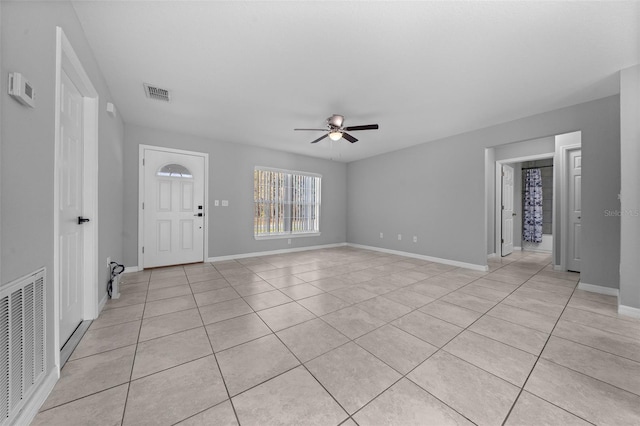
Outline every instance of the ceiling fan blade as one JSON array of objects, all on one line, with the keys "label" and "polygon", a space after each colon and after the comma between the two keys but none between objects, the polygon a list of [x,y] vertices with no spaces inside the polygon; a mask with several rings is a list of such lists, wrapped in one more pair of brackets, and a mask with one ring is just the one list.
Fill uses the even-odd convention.
[{"label": "ceiling fan blade", "polygon": [[342,135],[343,138],[352,143],[354,143],[358,141],[358,139],[357,139],[352,136],[348,134],[343,132]]},{"label": "ceiling fan blade", "polygon": [[327,129],[320,129],[302,128],[295,128],[294,131],[327,131]]},{"label": "ceiling fan blade", "polygon": [[374,130],[379,129],[379,128],[378,124],[372,124],[368,125],[362,125],[345,127],[344,130],[350,131],[367,130]]},{"label": "ceiling fan blade", "polygon": [[317,139],[311,142],[312,144],[315,143],[316,143],[322,140],[323,139],[328,137],[328,134],[326,134]]}]

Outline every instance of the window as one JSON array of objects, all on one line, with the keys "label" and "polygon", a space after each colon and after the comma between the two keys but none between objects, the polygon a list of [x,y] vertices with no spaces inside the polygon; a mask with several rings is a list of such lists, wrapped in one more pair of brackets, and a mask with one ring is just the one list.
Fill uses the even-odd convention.
[{"label": "window", "polygon": [[193,178],[193,176],[189,170],[189,169],[184,166],[177,164],[168,164],[160,168],[157,172],[157,176],[164,177],[174,177],[189,178]]},{"label": "window", "polygon": [[291,236],[299,234],[319,234],[321,182],[321,175],[283,170],[256,167],[254,171],[254,234],[255,238],[264,237]]}]

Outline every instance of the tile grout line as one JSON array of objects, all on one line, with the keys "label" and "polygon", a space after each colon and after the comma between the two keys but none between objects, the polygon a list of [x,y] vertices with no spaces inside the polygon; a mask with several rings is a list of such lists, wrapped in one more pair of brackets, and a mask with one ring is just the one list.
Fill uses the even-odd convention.
[{"label": "tile grout line", "polygon": [[[243,345],[243,344],[252,342],[264,337],[266,337],[270,335],[274,335],[287,349],[289,353],[296,358],[300,365],[297,365],[284,371],[273,376],[244,390],[233,396],[234,398],[245,393],[246,392],[259,386],[275,378],[283,375],[299,367],[304,365],[297,357],[281,339],[277,335],[269,326],[269,325],[265,323],[263,319],[254,311],[254,312],[246,314],[240,316],[245,316],[253,314],[256,314],[265,325],[272,332],[270,333],[250,340],[220,351],[218,352],[223,352],[229,349],[237,347]],[[304,322],[308,322],[314,320],[312,319],[295,325],[303,324]],[[230,396],[229,400],[232,400],[232,397]],[[237,316],[233,318],[238,318]],[[328,392],[332,397],[334,397]],[[349,342],[345,342],[344,344]],[[338,346],[338,347],[342,346],[342,345]],[[290,328],[292,327],[287,327]]]},{"label": "tile grout line", "polygon": [[[426,305],[426,304],[418,308],[408,307],[412,309],[412,310],[406,314],[401,316],[400,317],[388,322],[386,322],[382,325],[371,330],[357,337],[352,339],[346,336],[349,340],[348,341],[317,356],[306,362],[309,362],[322,356],[332,351],[344,346],[349,343],[354,343],[357,347],[362,349],[381,362],[393,371],[399,373],[400,377],[389,386],[376,395],[370,400],[352,414],[351,414],[340,404],[332,393],[328,391],[325,387],[313,373],[309,370],[305,364],[301,362],[301,364],[314,378],[322,387],[340,406],[349,416],[347,420],[352,419],[355,423],[354,415],[363,409],[377,398],[383,393],[385,392],[404,378],[410,381],[406,376],[412,371],[440,350],[442,349],[439,348],[422,362],[409,371],[408,373],[404,375],[396,370],[386,362],[357,343],[356,340],[357,339],[373,332],[379,329],[388,325],[394,326],[390,323],[417,310]],[[382,297],[389,292],[377,295],[369,299],[366,299],[362,301],[357,303],[353,303],[347,307],[341,309],[345,309],[349,307],[354,307],[376,318],[379,318],[355,306],[359,303],[365,302],[366,300],[370,300],[378,297]],[[275,332],[273,332],[276,336],[282,343],[292,354],[300,363],[300,359],[293,352],[280,338]],[[322,320],[326,324],[334,329],[341,334],[344,334],[334,327],[329,323],[328,323],[321,317],[316,315],[316,318]],[[400,330],[424,342],[424,340],[407,332],[401,329]],[[295,324],[280,331],[286,330],[287,328],[291,328],[309,321],[305,321],[299,324]],[[395,290],[397,290],[406,287],[415,283],[411,283],[401,287],[399,287]],[[454,411],[457,412],[454,408],[441,401],[445,405]],[[441,275],[445,273],[451,271],[447,271],[437,275]],[[458,412],[462,417],[466,418],[465,416]],[[451,339],[452,341],[458,334]],[[266,323],[264,324],[271,329]],[[341,310],[340,308],[334,312]],[[428,391],[424,391],[432,395]],[[433,394],[432,396],[437,399]],[[377,277],[380,278],[385,278],[383,277]],[[329,315],[330,313],[325,314]],[[429,342],[425,342],[429,344]],[[402,305],[405,306],[407,305]],[[285,373],[280,373],[283,374]],[[260,385],[255,385],[258,386]]]},{"label": "tile grout line", "polygon": [[[299,365],[298,365],[273,377],[277,377],[284,374],[290,371],[301,366],[305,369],[338,405],[347,415],[347,419],[343,420],[340,424],[348,420],[351,416],[347,410],[343,406],[336,398],[315,376],[308,368],[298,357],[286,344],[268,324],[258,314],[258,316],[263,322],[272,332],[272,333],[280,342],[294,358],[298,361]],[[243,393],[264,383],[274,378],[270,378],[253,387],[242,392]],[[330,350],[334,350],[347,344],[351,342],[349,341]],[[327,351],[327,353],[331,351]]]},{"label": "tile grout line", "polygon": [[[219,373],[226,392],[227,396],[235,417],[237,423],[240,425],[240,421],[234,404],[232,399],[224,376],[211,341],[211,338],[208,331],[203,319],[200,311],[200,307],[196,303],[196,307],[206,335],[209,342],[210,347]],[[195,302],[195,297],[193,291],[190,286],[191,292]],[[212,265],[216,271],[220,272],[213,264]],[[211,407],[204,409],[203,411],[210,409]]]},{"label": "tile grout line", "polygon": [[[475,320],[466,327],[462,328],[462,330],[450,339],[440,347],[433,353],[423,361],[417,365],[404,375],[397,381],[388,388],[387,389],[394,385],[404,378],[405,378],[436,399],[449,408],[463,417],[474,423],[473,421],[450,405],[438,398],[438,397],[434,395],[426,389],[425,389],[417,383],[416,383],[408,377],[408,375],[429,359],[441,351],[445,352],[459,359],[463,362],[467,363],[503,381],[508,384],[513,385],[513,384],[498,376],[477,366],[476,365],[458,357],[450,353],[444,349],[445,346],[465,331],[466,331],[476,322],[486,315],[490,311],[486,311],[488,312],[483,313]],[[527,280],[512,290],[512,292],[505,296],[502,300],[503,300],[518,289],[528,281],[529,280]],[[379,395],[377,396],[362,407],[358,411],[362,410],[365,407],[375,400]],[[475,280],[472,281],[465,285],[465,286],[470,284],[484,277],[480,277]],[[408,332],[406,332],[417,338],[421,340],[423,340],[418,337]],[[435,300],[438,300],[443,297],[447,295],[445,294]],[[515,398],[514,403],[514,405],[516,400],[517,402],[518,397]],[[433,318],[439,319],[446,322],[446,321],[436,317]],[[455,324],[449,323],[455,326],[460,327]],[[522,350],[518,348],[514,348],[520,350]],[[404,316],[411,314],[409,313]],[[452,292],[456,291],[458,290],[454,290]],[[500,303],[499,301],[496,305]],[[500,343],[505,343],[497,341]],[[365,349],[366,351],[366,348],[362,348]],[[375,356],[374,354],[371,355]],[[421,308],[416,309],[417,310]],[[494,340],[496,339],[491,339]],[[509,346],[511,345],[506,345]],[[522,351],[525,352],[527,351]],[[533,371],[533,366],[532,369]],[[514,386],[517,387],[519,386]]]},{"label": "tile grout line", "polygon": [[[137,355],[138,345],[141,330],[144,318],[144,313],[146,309],[146,295],[145,297],[145,301],[138,331],[138,334],[135,345],[136,347],[134,352],[134,356],[129,376],[129,380],[127,384],[127,390],[123,407],[121,420],[120,424],[123,425],[126,413],[127,403],[128,405],[128,400],[131,388],[131,383]],[[147,291],[150,284],[152,273],[149,276],[149,282],[147,286]]]},{"label": "tile grout line", "polygon": [[[577,287],[577,282],[576,287],[567,301],[562,311],[558,317],[544,344],[531,369],[520,389],[519,393],[513,402],[507,414],[502,423],[502,426],[504,426],[508,420],[516,404],[520,398],[525,389],[526,385],[534,371],[548,343],[552,336],[554,331],[562,316],[571,298]],[[581,417],[575,413],[573,413],[548,401],[546,401],[557,407],[581,419],[591,423]]]},{"label": "tile grout line", "polygon": [[[640,398],[640,393],[638,393],[624,389],[616,385],[603,380],[567,366],[558,363],[552,360],[544,358],[545,361],[556,365],[565,369],[569,370],[586,377],[599,382],[617,389],[623,392],[628,393],[635,396]],[[564,340],[581,346],[585,346],[602,352],[609,353],[592,347],[588,346],[557,336],[552,336],[557,339]],[[626,359],[635,363],[640,364],[639,362],[627,358],[621,357],[620,358]],[[536,395],[538,398],[545,399],[537,395]],[[618,355],[612,354],[611,355],[617,356]]]},{"label": "tile grout line", "polygon": [[[437,300],[439,300],[444,297],[448,294],[458,291],[478,280],[482,278],[484,278],[492,272],[494,272],[503,268],[507,266],[512,265],[517,262],[527,257],[525,256],[521,259],[515,260],[507,264],[501,266],[485,275],[479,277],[475,277],[475,279],[454,290],[450,291],[446,294],[443,295],[424,305],[418,307],[408,306],[403,304],[403,303],[393,301],[396,303],[399,303],[404,306],[406,306],[412,310],[406,314],[404,314],[407,315],[426,306],[430,303],[434,302]],[[124,417],[126,410],[126,404],[128,400],[129,393],[130,387],[132,381],[131,379],[133,371],[133,369],[135,365],[135,358],[137,355],[137,349],[140,342],[140,338],[142,325],[145,319],[144,317],[144,313],[146,310],[146,305],[148,302],[146,299],[148,296],[149,287],[151,279],[151,274],[149,278],[149,282],[147,285],[147,295],[145,296],[145,300],[143,310],[143,314],[141,319],[140,320],[140,326],[138,329],[138,337],[135,344],[136,346],[136,350],[134,356],[134,361],[132,365],[129,382],[128,381],[127,397],[125,401],[125,406],[123,409],[123,415],[122,422],[124,421]],[[395,320],[389,321],[384,321],[384,324],[379,327],[373,329],[364,334],[353,339],[351,339],[347,337],[349,340],[342,345],[338,346],[339,347],[340,347],[350,342],[351,342],[355,343],[358,347],[363,349],[368,353],[369,353],[374,357],[382,362],[394,371],[397,371],[394,369],[385,362],[377,357],[376,355],[372,354],[366,349],[361,347],[355,340],[365,335],[373,332],[385,326],[386,325],[390,325],[394,326],[390,323],[398,319],[398,318],[393,319]],[[409,284],[401,285],[403,286],[398,286],[392,290],[381,294],[377,294],[373,297],[364,300],[357,303],[355,303],[347,302],[351,304],[350,305],[346,307],[341,309],[344,309],[348,307],[355,307],[358,309],[362,309],[358,307],[358,303],[362,303],[366,301],[366,300],[370,300],[376,298],[383,297],[389,293],[398,290],[406,288],[416,283],[422,281],[420,280]],[[230,402],[234,410],[234,414],[236,415],[236,420],[240,421],[239,420],[236,413],[235,408],[233,405],[232,399],[225,382],[224,381],[224,377],[220,368],[220,366],[217,360],[216,354],[212,346],[211,339],[209,339],[209,341],[213,355],[216,360],[217,366],[223,380],[223,383],[225,383],[225,390],[227,391],[227,395]],[[491,310],[491,309],[483,313],[478,312],[480,315],[480,317],[462,330],[462,331],[455,336],[446,343],[439,348],[432,354],[427,358],[427,359],[442,350],[446,352],[447,351],[442,348],[461,333],[468,329],[469,327],[479,319],[485,316],[492,316],[488,314]],[[416,268],[411,267],[413,268],[405,268],[401,270],[389,272],[384,275],[372,278],[367,281],[365,281],[362,283],[378,279],[385,279],[385,277],[388,277],[395,274],[413,270]],[[265,324],[270,331],[271,329],[271,334],[274,334],[279,340],[288,350],[298,361],[306,370],[307,371],[308,371],[310,375],[312,373],[307,369],[305,364],[301,362],[300,361],[300,360],[289,348],[280,338],[275,331],[273,331],[265,322]],[[294,324],[282,330],[277,331],[279,332],[295,326],[305,323],[314,319],[322,319],[324,324],[328,324],[331,328],[336,329],[331,324],[327,323],[324,319],[312,312],[310,313],[315,317],[297,324]],[[381,392],[381,393],[377,395],[366,404],[362,407],[357,410],[354,414],[360,411],[361,410],[376,399],[379,395],[383,393],[398,382],[399,381],[406,377],[408,375],[402,375],[399,379],[386,389]],[[452,269],[440,272],[438,274],[430,276],[424,279],[426,280],[433,277],[439,276],[455,271],[461,268],[454,268]],[[494,307],[503,302],[506,297],[507,297],[515,291],[523,286],[529,280],[527,280],[514,289],[514,290],[498,302],[494,304]],[[334,276],[333,275],[328,277],[322,278],[320,279],[325,279],[338,278],[343,275],[345,275],[358,271],[348,271],[350,272],[342,273],[338,274]],[[196,303],[196,308],[198,308],[198,312],[200,316],[201,321],[206,332],[208,338],[210,337],[207,330],[206,329],[207,325],[205,325],[200,311],[200,307]],[[298,299],[288,303],[296,302],[299,306],[308,311],[309,311],[305,306],[298,303],[302,300],[306,299],[314,296],[309,296],[304,298]],[[257,313],[261,311],[257,311],[250,305],[249,305],[252,311],[251,313],[253,313],[257,315],[261,320],[264,324],[264,321],[261,316]],[[343,408],[343,410],[347,413],[348,417],[343,421],[348,421],[348,419],[352,419],[355,423],[355,420],[353,419],[353,415],[351,415],[338,403],[339,406]],[[257,294],[243,296],[239,294],[239,298],[246,302],[245,297],[247,297],[255,295],[262,294],[263,293],[255,293]],[[249,315],[248,313],[246,314],[240,315],[235,317],[229,318],[225,320],[215,322],[211,324],[213,324],[231,319],[236,318],[243,316]],[[541,268],[531,277],[535,276],[541,272],[545,271],[546,266]],[[387,262],[383,265],[390,265],[398,262],[402,260],[398,260],[394,261]],[[170,312],[153,317],[150,318],[152,318],[177,312],[181,312],[185,310],[181,310],[181,311]],[[565,305],[563,310],[561,314],[560,313],[560,317],[566,308],[568,306],[567,305],[571,299],[571,297],[570,297]],[[272,379],[270,378],[251,388],[247,389],[247,390],[252,389],[256,386],[258,386]],[[286,294],[281,291],[281,288],[274,287],[274,290],[278,290],[280,293],[285,295],[286,297]],[[168,334],[171,335],[186,331],[193,329],[192,327],[191,329],[183,330],[173,333]],[[337,348],[334,348],[324,353],[317,356],[316,358],[336,349]],[[322,386],[321,382],[320,384],[335,401],[335,397]],[[323,292],[319,294],[331,294],[331,293],[320,288]],[[372,267],[364,267],[364,268],[357,270],[359,271],[363,271],[368,269]],[[454,302],[453,305],[457,306],[464,309],[469,309],[469,308],[457,305]],[[552,333],[549,333],[549,335],[545,343],[545,347],[550,338],[551,334]],[[356,283],[354,283],[354,285],[348,287],[357,287],[360,282]],[[195,293],[194,293],[192,288],[190,288],[192,297],[194,297]],[[537,358],[536,362],[538,361],[541,356],[542,351],[541,351]],[[279,306],[283,306],[281,305],[274,305],[274,306],[264,309],[268,309]],[[149,341],[154,340],[164,336],[159,336],[159,337],[152,339],[146,340]],[[481,299],[485,299],[480,296],[477,296],[472,294],[472,296],[476,297],[480,297]],[[155,301],[157,301],[170,299],[171,298],[168,298],[164,299],[159,299]],[[559,316],[557,321],[556,319],[556,325],[557,325],[560,318]],[[437,317],[433,317],[439,319],[442,321],[448,322]],[[220,404],[225,401],[223,401],[219,403],[214,405],[215,406],[219,405]],[[291,369],[290,369],[285,372],[280,374],[284,374],[289,371],[291,371]],[[524,388],[524,384],[521,389],[520,394],[523,390]],[[130,305],[125,305],[121,307],[125,308]],[[316,381],[318,381],[318,379],[312,374]],[[318,268],[315,270],[321,270],[324,268]],[[112,350],[121,349],[119,348],[113,348],[115,349],[110,349]],[[532,374],[533,368],[532,369],[529,374],[530,375]],[[246,390],[242,392],[237,395],[239,395],[245,392],[246,392]],[[363,311],[368,313],[369,315],[373,315],[364,310]],[[335,311],[330,312],[324,315],[327,315]],[[412,334],[407,332],[403,330],[404,332],[409,334],[412,335]],[[342,334],[339,330],[335,330],[341,334]],[[516,401],[518,400],[520,393],[516,399]],[[210,407],[202,411],[205,411],[212,407]],[[133,321],[128,321],[124,323],[131,322],[135,322]],[[573,293],[572,291],[572,296],[575,291],[575,287]],[[116,309],[121,308],[119,307],[117,308],[113,308],[111,309]],[[423,313],[430,316],[429,314],[422,312]],[[404,315],[403,315],[399,317],[401,319]],[[257,337],[256,339],[252,339],[251,341],[258,339]],[[226,277],[223,276],[223,277],[226,281]],[[268,281],[264,280],[270,285]],[[311,283],[306,281],[305,281],[305,283]],[[516,307],[516,308],[521,309],[523,308]],[[418,338],[422,341],[425,341],[422,339]],[[230,347],[231,348],[226,348],[225,350],[232,348]],[[295,274],[291,275],[295,277]],[[232,287],[233,289],[233,285],[229,285]],[[217,302],[220,303],[225,302],[223,301],[221,302]],[[373,316],[377,318],[379,318],[374,315]],[[509,322],[511,321],[505,320],[503,320]],[[293,368],[297,368],[299,366],[297,366]],[[151,374],[154,374],[158,372],[155,372]],[[276,377],[280,375],[277,375],[273,377]],[[89,396],[87,395],[86,395],[82,397]],[[228,281],[226,283],[230,284]],[[444,288],[448,289],[449,288],[443,287]],[[237,344],[236,346],[232,346],[234,347],[238,346]],[[422,364],[421,362],[418,366]],[[169,367],[171,368],[175,367],[174,365],[173,367]],[[578,373],[583,374],[583,373],[578,372]],[[446,403],[445,405],[449,407]],[[209,305],[204,305],[207,306],[211,306]],[[120,325],[118,324],[113,324],[116,325]],[[490,299],[486,299],[484,300],[488,300]],[[338,309],[337,311],[341,310],[339,309]],[[534,312],[536,311],[532,311],[530,312]],[[243,343],[247,343],[249,342],[245,342]],[[534,363],[534,367],[535,369],[535,365]],[[418,367],[416,365],[416,367],[414,369]],[[145,376],[143,377],[147,377],[149,376]],[[118,385],[116,386],[120,386],[122,385]],[[514,400],[514,404],[515,406],[515,402]],[[509,414],[511,411],[510,409]],[[193,417],[193,414],[192,416],[189,417]],[[190,362],[194,360],[189,361]],[[107,389],[102,390],[103,391]],[[194,414],[195,415],[199,413]],[[188,275],[187,278],[188,280]],[[316,281],[318,280],[313,280]],[[299,283],[302,284],[304,283]],[[438,284],[433,284],[436,285]],[[286,286],[289,287],[291,286]],[[188,308],[191,309],[193,308]],[[521,324],[516,324],[519,325]],[[527,326],[522,326],[525,327]],[[555,325],[554,328],[555,330]],[[200,327],[195,327],[198,328]],[[584,345],[587,346],[589,345]],[[544,346],[543,349],[544,351]],[[598,348],[593,348],[596,349]],[[574,371],[576,370],[571,370]],[[491,374],[493,373],[488,373]],[[528,376],[527,379],[528,381]],[[525,383],[526,385],[526,380]],[[107,388],[110,389],[112,388]],[[337,399],[336,402],[337,404]],[[513,405],[512,408],[513,410]],[[507,417],[508,419],[508,414]]]},{"label": "tile grout line", "polygon": [[[347,419],[343,420],[340,424],[341,424],[351,419],[355,422],[351,415],[339,402],[335,397],[317,378],[289,347],[266,322],[250,304],[252,311],[281,343],[293,357],[297,360],[299,364],[292,368],[278,374],[251,387],[235,395],[236,397],[275,378],[287,373],[301,366],[305,369],[338,405],[347,415]],[[332,328],[342,335],[344,334],[325,321],[319,316],[314,313],[309,311],[305,306],[299,304],[297,300],[293,300],[292,302],[288,302],[281,305],[277,305],[273,307],[281,306],[288,303],[295,303],[315,316],[313,318],[290,326],[280,330],[278,332],[318,319],[322,320],[324,324],[325,324]],[[344,336],[350,340],[317,356],[306,362],[308,362],[345,345],[352,342],[360,347],[355,341],[347,336]],[[252,342],[266,336],[262,336],[251,340]],[[236,347],[249,342],[244,342],[233,347]],[[265,308],[264,310],[273,308]],[[324,294],[326,293],[323,289]],[[231,348],[227,348],[226,350]]]}]

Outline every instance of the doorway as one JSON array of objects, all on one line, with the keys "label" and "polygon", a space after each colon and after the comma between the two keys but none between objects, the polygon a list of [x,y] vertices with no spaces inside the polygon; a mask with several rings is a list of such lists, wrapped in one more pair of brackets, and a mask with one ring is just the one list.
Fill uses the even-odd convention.
[{"label": "doorway", "polygon": [[56,33],[55,138],[54,181],[54,275],[54,316],[56,320],[54,340],[56,364],[60,369],[88,326],[88,321],[96,318],[98,313],[98,295],[97,291],[98,277],[97,256],[98,234],[97,200],[98,184],[97,130],[98,118],[98,94],[62,29],[57,26]]},{"label": "doorway", "polygon": [[553,165],[553,152],[514,158],[503,159],[495,161],[495,210],[496,214],[495,223],[495,245],[502,257],[507,255],[514,251],[526,250],[553,253],[553,238],[555,234],[555,214],[551,206],[556,204],[556,193],[552,190],[547,192],[547,209],[540,213],[542,217],[547,214],[549,223],[546,230],[547,234],[542,233],[548,250],[542,248],[540,244],[532,244],[528,246],[524,236],[525,224],[525,217],[529,218],[524,205],[526,170],[531,165],[546,163]]},{"label": "doorway", "polygon": [[141,269],[190,263],[203,262],[207,257],[207,210],[208,154],[181,150],[140,145],[140,166],[139,265]]},{"label": "doorway", "polygon": [[[489,256],[500,253],[502,234],[502,165],[507,164],[522,168],[521,163],[553,158],[553,190],[551,215],[552,219],[551,230],[553,236],[552,247],[553,269],[561,271],[573,270],[580,273],[581,242],[581,131],[567,133],[533,140],[501,145],[487,149],[485,159],[487,167],[487,207],[488,228],[487,238],[494,242],[487,247]],[[578,261],[569,266],[569,257]],[[514,249],[518,249],[516,242]]]}]

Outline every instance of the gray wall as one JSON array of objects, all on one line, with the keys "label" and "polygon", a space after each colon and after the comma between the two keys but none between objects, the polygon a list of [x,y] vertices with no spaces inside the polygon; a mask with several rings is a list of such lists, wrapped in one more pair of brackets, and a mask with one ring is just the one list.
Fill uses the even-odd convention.
[{"label": "gray wall", "polygon": [[495,147],[495,161],[527,157],[538,156],[547,154],[551,157],[555,150],[555,138],[552,136],[547,137],[500,145]]},{"label": "gray wall", "polygon": [[[0,101],[2,105],[1,128],[1,202],[2,206],[1,239],[2,285],[44,266],[47,270],[48,278],[47,296],[48,336],[53,336],[53,249],[54,245],[53,218],[55,56],[56,25],[62,27],[100,96],[99,127],[99,187],[98,200],[100,211],[98,256],[99,260],[99,297],[106,293],[108,273],[105,263],[107,256],[122,260],[122,205],[123,167],[122,158],[123,126],[121,119],[107,116],[106,103],[110,97],[108,88],[87,43],[82,29],[71,6],[66,2],[1,2],[1,43],[2,67],[0,79]],[[26,108],[7,95],[7,72],[20,71],[34,86],[36,93],[36,109]],[[49,353],[48,366],[53,366],[53,350]]]},{"label": "gray wall", "polygon": [[[608,206],[615,205],[620,180],[619,167],[619,96],[611,96],[606,98],[525,118],[355,162],[348,164],[348,242],[362,244],[455,260],[485,266],[488,246],[487,231],[490,226],[485,207],[490,205],[486,191],[490,186],[484,169],[490,155],[485,153],[485,148],[494,147],[512,142],[546,137],[578,130],[582,130],[583,158],[583,200],[585,213],[583,217],[585,269],[582,277],[590,283],[618,285],[619,239],[619,220],[603,217],[602,212]],[[396,233],[407,235],[418,235],[418,243],[412,243],[410,237],[397,242]],[[385,232],[385,239],[379,239],[379,232]]]},{"label": "gray wall", "polygon": [[640,317],[640,180],[640,64],[621,71],[621,170],[622,176],[621,181],[622,197],[619,209],[621,213],[621,260],[620,305],[636,309],[635,315]]},{"label": "gray wall", "polygon": [[[125,207],[124,226],[125,233],[124,244],[125,261],[127,266],[138,266],[138,201],[139,145],[143,144],[209,153],[209,206],[207,210],[209,223],[209,257],[214,257],[346,242],[347,168],[346,164],[244,145],[230,143],[163,131],[127,124],[125,130],[125,179],[124,202]],[[291,238],[291,245],[287,244],[287,239],[255,240],[253,234],[253,172],[255,165],[317,173],[323,175],[322,186],[320,236]],[[213,207],[214,199],[229,200],[229,207]]]}]

